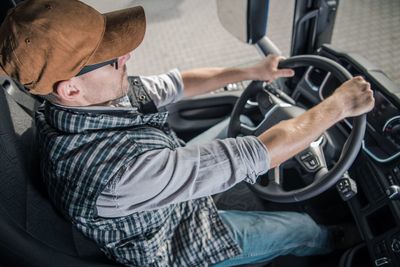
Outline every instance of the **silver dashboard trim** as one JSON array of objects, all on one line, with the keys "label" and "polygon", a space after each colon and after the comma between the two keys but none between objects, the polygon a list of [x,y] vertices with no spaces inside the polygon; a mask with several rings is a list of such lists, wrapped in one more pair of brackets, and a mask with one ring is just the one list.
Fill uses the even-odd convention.
[{"label": "silver dashboard trim", "polygon": [[[378,162],[382,163],[386,163],[391,161],[395,159],[400,156],[400,151],[397,153],[391,156],[386,158],[382,158],[375,155],[372,151],[368,149],[365,143],[365,140],[363,140],[362,143],[362,149],[373,159]],[[352,126],[349,121],[345,119],[344,121],[352,130]],[[367,125],[369,125],[368,122]],[[371,129],[373,129],[372,126]]]},{"label": "silver dashboard trim", "polygon": [[399,119],[400,117],[400,115],[396,115],[398,116],[394,116],[387,120],[383,127],[382,128],[382,132],[383,132],[385,128],[386,128],[389,123],[395,119]]},{"label": "silver dashboard trim", "polygon": [[397,153],[387,158],[381,158],[377,156],[367,148],[364,141],[362,141],[362,147],[365,152],[372,158],[376,161],[382,163],[386,163],[391,161],[395,159],[400,156],[400,152]]}]

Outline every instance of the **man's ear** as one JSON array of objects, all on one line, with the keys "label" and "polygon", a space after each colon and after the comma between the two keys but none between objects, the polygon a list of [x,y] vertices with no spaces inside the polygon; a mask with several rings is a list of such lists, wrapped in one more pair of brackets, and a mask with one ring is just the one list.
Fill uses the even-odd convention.
[{"label": "man's ear", "polygon": [[65,80],[67,81],[62,81],[57,84],[55,90],[57,94],[62,102],[68,102],[75,101],[77,98],[81,93],[80,89],[75,86],[71,83],[71,80]]}]

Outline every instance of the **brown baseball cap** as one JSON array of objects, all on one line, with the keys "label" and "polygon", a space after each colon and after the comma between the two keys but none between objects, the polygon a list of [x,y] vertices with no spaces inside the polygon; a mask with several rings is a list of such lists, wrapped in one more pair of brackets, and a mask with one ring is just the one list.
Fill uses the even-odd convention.
[{"label": "brown baseball cap", "polygon": [[60,81],[72,78],[85,66],[99,63],[113,59],[126,54],[137,48],[143,40],[146,26],[145,16],[143,8],[139,6],[102,14],[91,7],[77,0],[29,0],[10,10],[0,28],[0,74],[5,74],[20,82],[33,94],[44,95],[52,92],[55,84]]}]

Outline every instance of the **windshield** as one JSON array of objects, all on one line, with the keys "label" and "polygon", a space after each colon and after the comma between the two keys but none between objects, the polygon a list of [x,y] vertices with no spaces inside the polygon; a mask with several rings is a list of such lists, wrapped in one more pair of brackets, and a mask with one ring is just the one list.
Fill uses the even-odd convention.
[{"label": "windshield", "polygon": [[399,29],[400,23],[400,1],[396,0],[388,0],[382,1],[367,0],[363,1],[340,1],[339,8],[336,19],[332,42],[334,46],[348,52],[354,52],[360,54],[381,69],[398,85],[400,85],[400,33]]},{"label": "windshield", "polygon": [[216,1],[191,1],[175,0],[129,1],[123,0],[115,2],[108,1],[86,0],[84,2],[96,8],[101,12],[105,12],[120,9],[131,6],[142,5],[146,11],[147,28],[143,43],[136,49],[127,65],[129,74],[142,75],[149,75],[162,73],[176,67],[182,70],[211,66],[220,67],[242,66],[258,61],[262,56],[253,46],[241,42],[224,29],[218,19]]},{"label": "windshield", "polygon": [[[242,66],[258,60],[261,56],[253,46],[241,42],[226,31],[218,20],[217,9],[215,1],[203,1],[199,0],[185,1],[181,0],[165,1],[160,0],[146,1],[132,1],[122,0],[117,2],[85,0],[85,2],[95,7],[101,12],[105,12],[135,5],[141,5],[146,9],[147,23],[147,30],[143,44],[137,49],[128,64],[128,73],[145,75],[161,73],[175,67],[184,70],[208,66]],[[400,1],[395,0],[376,1],[372,0],[358,1],[340,1],[333,34],[332,43],[334,47],[350,52],[358,53],[383,70],[396,84],[400,85],[400,32],[398,28],[400,24]],[[270,1],[267,35],[279,48],[285,56],[289,56],[290,51],[294,6],[294,0]]]}]

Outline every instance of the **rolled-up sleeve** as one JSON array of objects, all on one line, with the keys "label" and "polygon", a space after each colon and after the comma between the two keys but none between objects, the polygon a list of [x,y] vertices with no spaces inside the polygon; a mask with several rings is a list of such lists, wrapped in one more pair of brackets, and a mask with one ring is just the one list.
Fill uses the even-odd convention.
[{"label": "rolled-up sleeve", "polygon": [[124,216],[137,211],[156,209],[167,205],[214,194],[225,191],[243,180],[250,183],[254,183],[259,175],[264,173],[269,169],[270,159],[267,149],[258,138],[251,136],[231,138],[221,140],[216,140],[207,144],[182,147],[173,150],[169,149],[153,150],[145,153],[138,157],[129,169],[117,183],[103,191],[97,200],[98,215],[105,217],[113,217]]},{"label": "rolled-up sleeve", "polygon": [[141,76],[140,78],[142,82],[148,93],[157,107],[162,107],[180,100],[183,96],[183,83],[181,75],[178,69],[174,69],[164,74],[151,76]]}]

